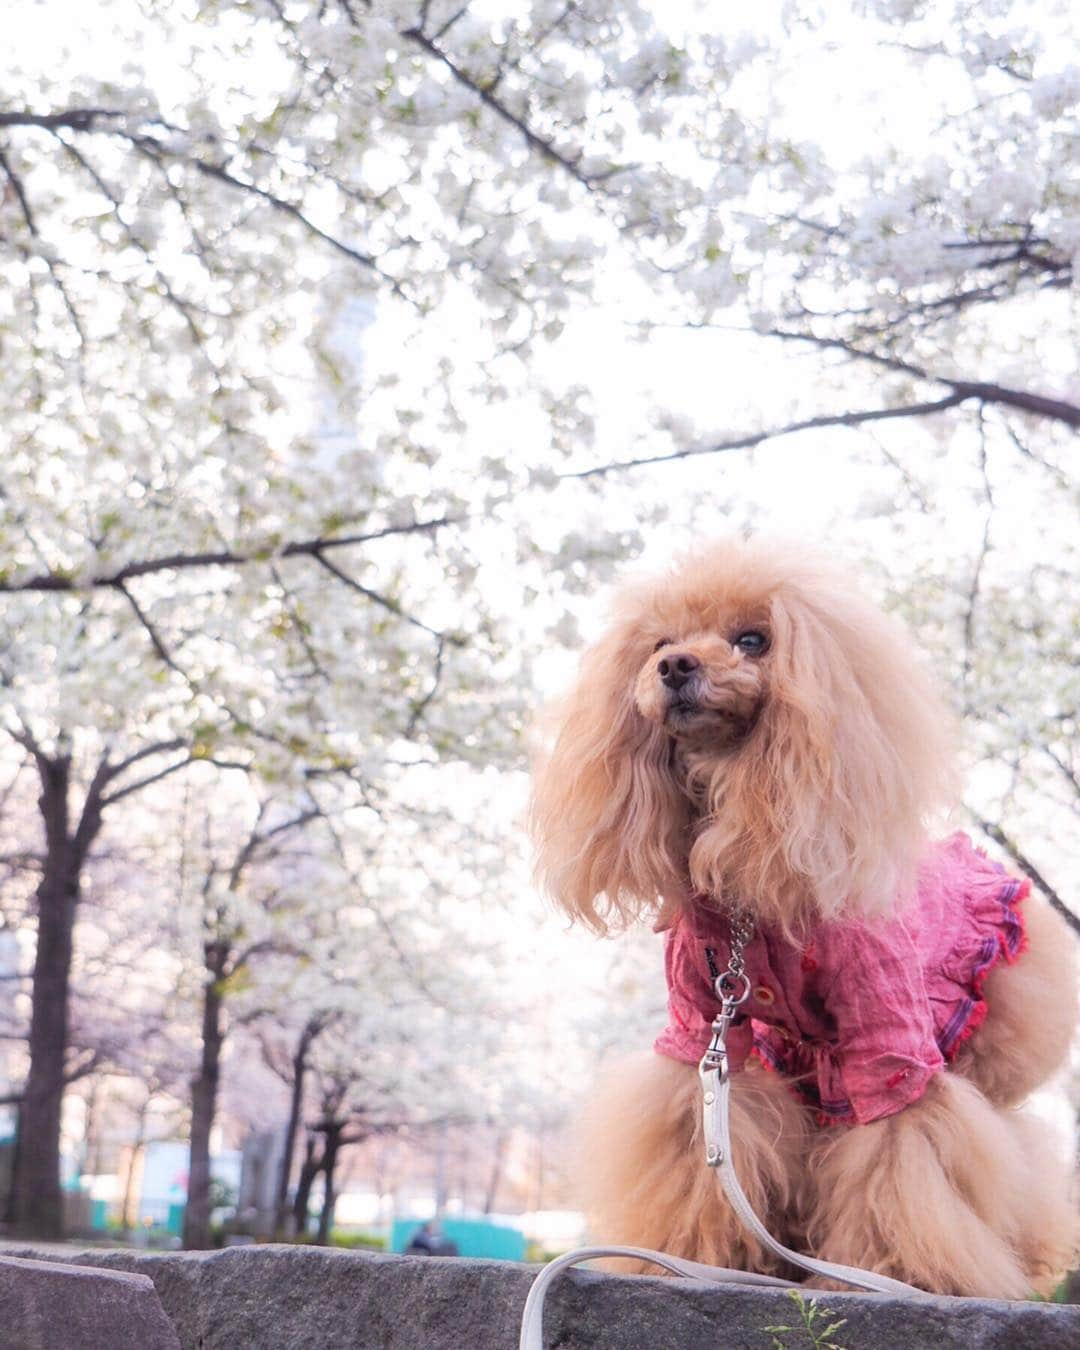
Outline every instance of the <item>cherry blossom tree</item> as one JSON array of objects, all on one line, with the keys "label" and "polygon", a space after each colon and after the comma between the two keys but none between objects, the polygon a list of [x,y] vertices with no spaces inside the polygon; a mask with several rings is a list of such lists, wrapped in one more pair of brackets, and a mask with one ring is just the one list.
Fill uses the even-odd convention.
[{"label": "cherry blossom tree", "polygon": [[[513,998],[504,990],[505,970],[525,956],[527,932],[518,934],[513,910],[497,892],[507,878],[506,839],[480,833],[468,822],[469,805],[453,807],[449,798],[437,811],[402,803],[396,829],[373,835],[329,821],[339,898],[332,921],[300,961],[271,963],[242,995],[243,1014],[267,1064],[290,1091],[285,1146],[277,1194],[277,1231],[305,1232],[313,1184],[324,1178],[319,1240],[326,1242],[333,1218],[336,1168],[343,1149],[385,1135],[414,1139],[455,1122],[486,1120],[496,1112]],[[288,1200],[297,1140],[303,1132],[305,1146],[292,1204]],[[468,858],[467,872],[445,874],[447,856]],[[479,798],[482,817],[499,813]]]},{"label": "cherry blossom tree", "polygon": [[193,986],[197,1053],[190,1094],[190,1164],[183,1237],[185,1247],[203,1248],[209,1245],[211,1204],[210,1136],[216,1120],[226,1041],[231,1029],[230,1006],[237,993],[253,981],[258,964],[272,956],[287,955],[299,960],[327,926],[326,903],[318,885],[318,870],[303,832],[320,814],[314,803],[284,804],[266,795],[254,799],[244,778],[229,792],[218,783],[213,798],[195,808],[190,790],[184,794],[184,810],[178,826],[178,874],[164,914],[164,945],[187,969]]},{"label": "cherry blossom tree", "polygon": [[[1029,857],[1027,831],[1076,811],[1075,681],[1057,608],[1075,570],[1062,466],[1077,425],[1075,282],[1080,196],[1069,171],[1070,123],[1080,92],[1065,1],[930,5],[911,0],[825,7],[797,0],[733,17],[627,0],[541,0],[509,5],[453,0],[208,0],[193,6],[101,0],[59,37],[51,30],[14,60],[0,105],[0,322],[5,476],[0,488],[0,603],[17,641],[0,658],[5,735],[39,786],[33,901],[36,924],[16,1217],[27,1231],[59,1232],[59,1109],[71,1061],[71,973],[91,859],[149,791],[198,767],[245,773],[293,801],[340,793],[389,820],[415,763],[515,764],[532,650],[571,635],[579,600],[665,516],[673,533],[697,526],[723,494],[726,525],[757,524],[776,481],[751,477],[773,444],[793,461],[841,443],[854,475],[870,464],[887,497],[841,524],[845,544],[879,563],[881,591],[904,590],[974,726],[974,818],[1053,894],[1060,850]],[[600,348],[627,363],[630,332],[652,368],[669,366],[673,331],[770,371],[770,384],[711,393],[689,417],[675,397],[620,379],[618,433],[597,414]],[[848,114],[840,137],[807,56],[835,62]],[[601,343],[580,340],[597,313],[609,316]],[[859,85],[858,52],[878,63]]]}]

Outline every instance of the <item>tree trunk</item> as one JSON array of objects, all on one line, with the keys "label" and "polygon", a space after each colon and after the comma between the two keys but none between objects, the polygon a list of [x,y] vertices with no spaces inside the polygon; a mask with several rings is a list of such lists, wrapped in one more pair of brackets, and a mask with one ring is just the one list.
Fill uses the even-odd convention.
[{"label": "tree trunk", "polygon": [[77,1171],[78,1179],[84,1174],[94,1175],[99,1171],[100,1151],[98,1144],[98,1099],[100,1088],[99,1080],[93,1079],[89,1091],[84,1098],[85,1110],[83,1129],[83,1137]]},{"label": "tree trunk", "polygon": [[18,1175],[19,1167],[20,1142],[23,1136],[21,1121],[23,1117],[23,1108],[21,1102],[16,1104],[15,1133],[13,1147],[9,1182],[0,1216],[4,1225],[10,1229],[14,1229],[15,1211],[15,1179]]},{"label": "tree trunk", "polygon": [[483,1207],[483,1214],[490,1214],[496,1207],[496,1202],[501,1181],[508,1136],[507,1131],[500,1130],[496,1133],[492,1155],[492,1160]]},{"label": "tree trunk", "polygon": [[118,764],[111,764],[106,755],[98,762],[73,829],[69,802],[72,768],[69,737],[59,736],[57,752],[50,756],[25,733],[15,737],[32,753],[41,783],[39,803],[45,833],[45,856],[41,881],[36,892],[37,932],[28,1045],[29,1067],[19,1119],[19,1136],[11,1198],[12,1226],[21,1235],[49,1239],[62,1237],[63,1207],[60,1180],[60,1130],[68,1045],[70,986],[74,928],[83,868],[102,827],[103,811],[108,802],[143,785],[133,784],[107,798],[106,789],[121,771],[150,754],[179,748],[183,742],[175,741],[144,747]]},{"label": "tree trunk", "polygon": [[132,1227],[131,1218],[135,1172],[139,1156],[145,1144],[146,1125],[151,1099],[149,1094],[138,1109],[135,1137],[131,1148],[125,1180],[121,1209],[121,1219],[122,1231],[125,1237],[129,1236]]},{"label": "tree trunk", "polygon": [[293,1079],[289,1114],[277,1191],[274,1227],[275,1237],[282,1238],[289,1236],[287,1229],[289,1217],[288,1192],[296,1139],[299,1127],[303,1098],[303,1089],[307,1066],[307,1055],[312,1041],[317,1033],[310,1021],[303,1030],[293,1062]]},{"label": "tree trunk", "polygon": [[316,1146],[314,1136],[309,1134],[306,1141],[304,1160],[302,1164],[293,1206],[295,1236],[306,1237],[307,1232],[311,1190],[322,1164],[321,1158],[316,1157]]},{"label": "tree trunk", "polygon": [[14,1185],[14,1226],[18,1234],[48,1239],[60,1239],[64,1227],[60,1176],[61,1114],[69,1024],[69,999],[74,923],[79,894],[81,866],[90,843],[100,827],[100,812],[88,801],[76,838],[71,834],[69,813],[70,755],[37,758],[42,787],[39,804],[44,820],[46,847],[43,875],[36,894],[38,922],[28,1049],[30,1062],[20,1120],[20,1141]]},{"label": "tree trunk", "polygon": [[327,1121],[324,1127],[325,1137],[323,1153],[321,1161],[325,1184],[323,1202],[319,1217],[316,1241],[318,1245],[328,1245],[332,1228],[336,1202],[335,1181],[335,1172],[344,1122],[334,1121]]},{"label": "tree trunk", "polygon": [[546,1171],[545,1144],[545,1131],[542,1126],[536,1133],[536,1187],[535,1208],[538,1212],[544,1208]]},{"label": "tree trunk", "polygon": [[220,1056],[225,1036],[223,1020],[221,981],[228,957],[228,950],[224,943],[216,942],[205,946],[206,982],[204,988],[200,1071],[192,1084],[192,1111],[188,1191],[182,1231],[182,1245],[186,1249],[204,1250],[211,1245],[210,1226],[211,1206],[210,1137],[215,1118],[220,1074]]},{"label": "tree trunk", "polygon": [[448,1145],[446,1124],[441,1122],[436,1128],[435,1162],[434,1173],[434,1192],[436,1216],[441,1216],[446,1207],[448,1195],[447,1160]]}]

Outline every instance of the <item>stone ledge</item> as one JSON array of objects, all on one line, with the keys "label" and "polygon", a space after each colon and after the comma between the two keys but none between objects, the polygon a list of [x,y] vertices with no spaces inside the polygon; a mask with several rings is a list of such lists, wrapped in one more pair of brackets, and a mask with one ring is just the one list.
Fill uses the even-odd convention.
[{"label": "stone ledge", "polygon": [[[185,1350],[477,1350],[516,1350],[520,1316],[536,1268],[503,1262],[390,1256],[305,1247],[265,1245],[206,1253],[22,1250],[27,1256],[149,1276]],[[806,1350],[812,1343],[804,1331],[770,1333],[768,1326],[799,1326],[799,1311],[785,1293],[649,1277],[622,1277],[576,1270],[561,1277],[548,1299],[545,1343],[553,1350],[694,1350],[718,1344],[734,1350],[774,1350],[775,1336],[786,1350]],[[1080,1306],[943,1298],[915,1302],[881,1296],[807,1292],[834,1318],[847,1319],[834,1340],[847,1350],[1070,1350],[1080,1344]]]},{"label": "stone ledge", "polygon": [[86,1266],[59,1264],[51,1260],[24,1259],[0,1254],[0,1344],[7,1350],[126,1350],[181,1350],[177,1334],[162,1307],[153,1283],[145,1275],[110,1269],[91,1269]]}]

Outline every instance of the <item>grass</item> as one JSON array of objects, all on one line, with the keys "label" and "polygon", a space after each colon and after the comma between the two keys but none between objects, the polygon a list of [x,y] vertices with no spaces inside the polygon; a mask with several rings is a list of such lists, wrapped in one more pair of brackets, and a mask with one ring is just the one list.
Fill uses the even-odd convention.
[{"label": "grass", "polygon": [[795,1325],[773,1325],[765,1327],[765,1331],[771,1333],[773,1350],[796,1350],[780,1339],[781,1335],[794,1335],[800,1338],[796,1345],[807,1344],[814,1350],[846,1350],[832,1338],[847,1322],[843,1318],[826,1321],[834,1316],[831,1311],[820,1306],[815,1297],[805,1298],[798,1289],[790,1289],[786,1294],[798,1310],[799,1320]]}]

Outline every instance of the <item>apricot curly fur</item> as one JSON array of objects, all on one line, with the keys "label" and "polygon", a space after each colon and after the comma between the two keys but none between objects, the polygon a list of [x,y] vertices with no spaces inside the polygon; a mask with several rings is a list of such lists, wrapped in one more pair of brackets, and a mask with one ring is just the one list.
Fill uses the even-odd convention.
[{"label": "apricot curly fur", "polygon": [[[904,629],[862,596],[844,571],[798,545],[757,538],[727,541],[689,553],[664,577],[631,585],[620,594],[611,628],[584,654],[577,683],[553,716],[553,744],[537,758],[530,812],[540,882],[570,916],[604,933],[648,914],[663,925],[691,895],[751,897],[758,920],[793,939],[824,919],[884,915],[910,893],[933,813],[955,799],[952,719]],[[1064,1063],[1076,1017],[1076,975],[1071,933],[1050,908],[1033,896],[1026,904],[1028,947],[1013,964],[996,965],[985,982],[987,1016],[920,1100],[894,1115],[849,1129],[822,1129],[779,1078],[748,1066],[732,1086],[736,1168],[756,1208],[781,1240],[830,1260],[865,1266],[936,1292],[1013,1298],[1049,1289],[1077,1254],[1077,1224],[1069,1165],[1040,1122],[1014,1108]],[[603,1076],[581,1130],[582,1196],[598,1239],[663,1249],[690,1259],[772,1272],[773,1259],[743,1232],[699,1155],[697,1077],[690,1066],[652,1056]],[[693,671],[693,701],[679,695],[680,670]]]}]

